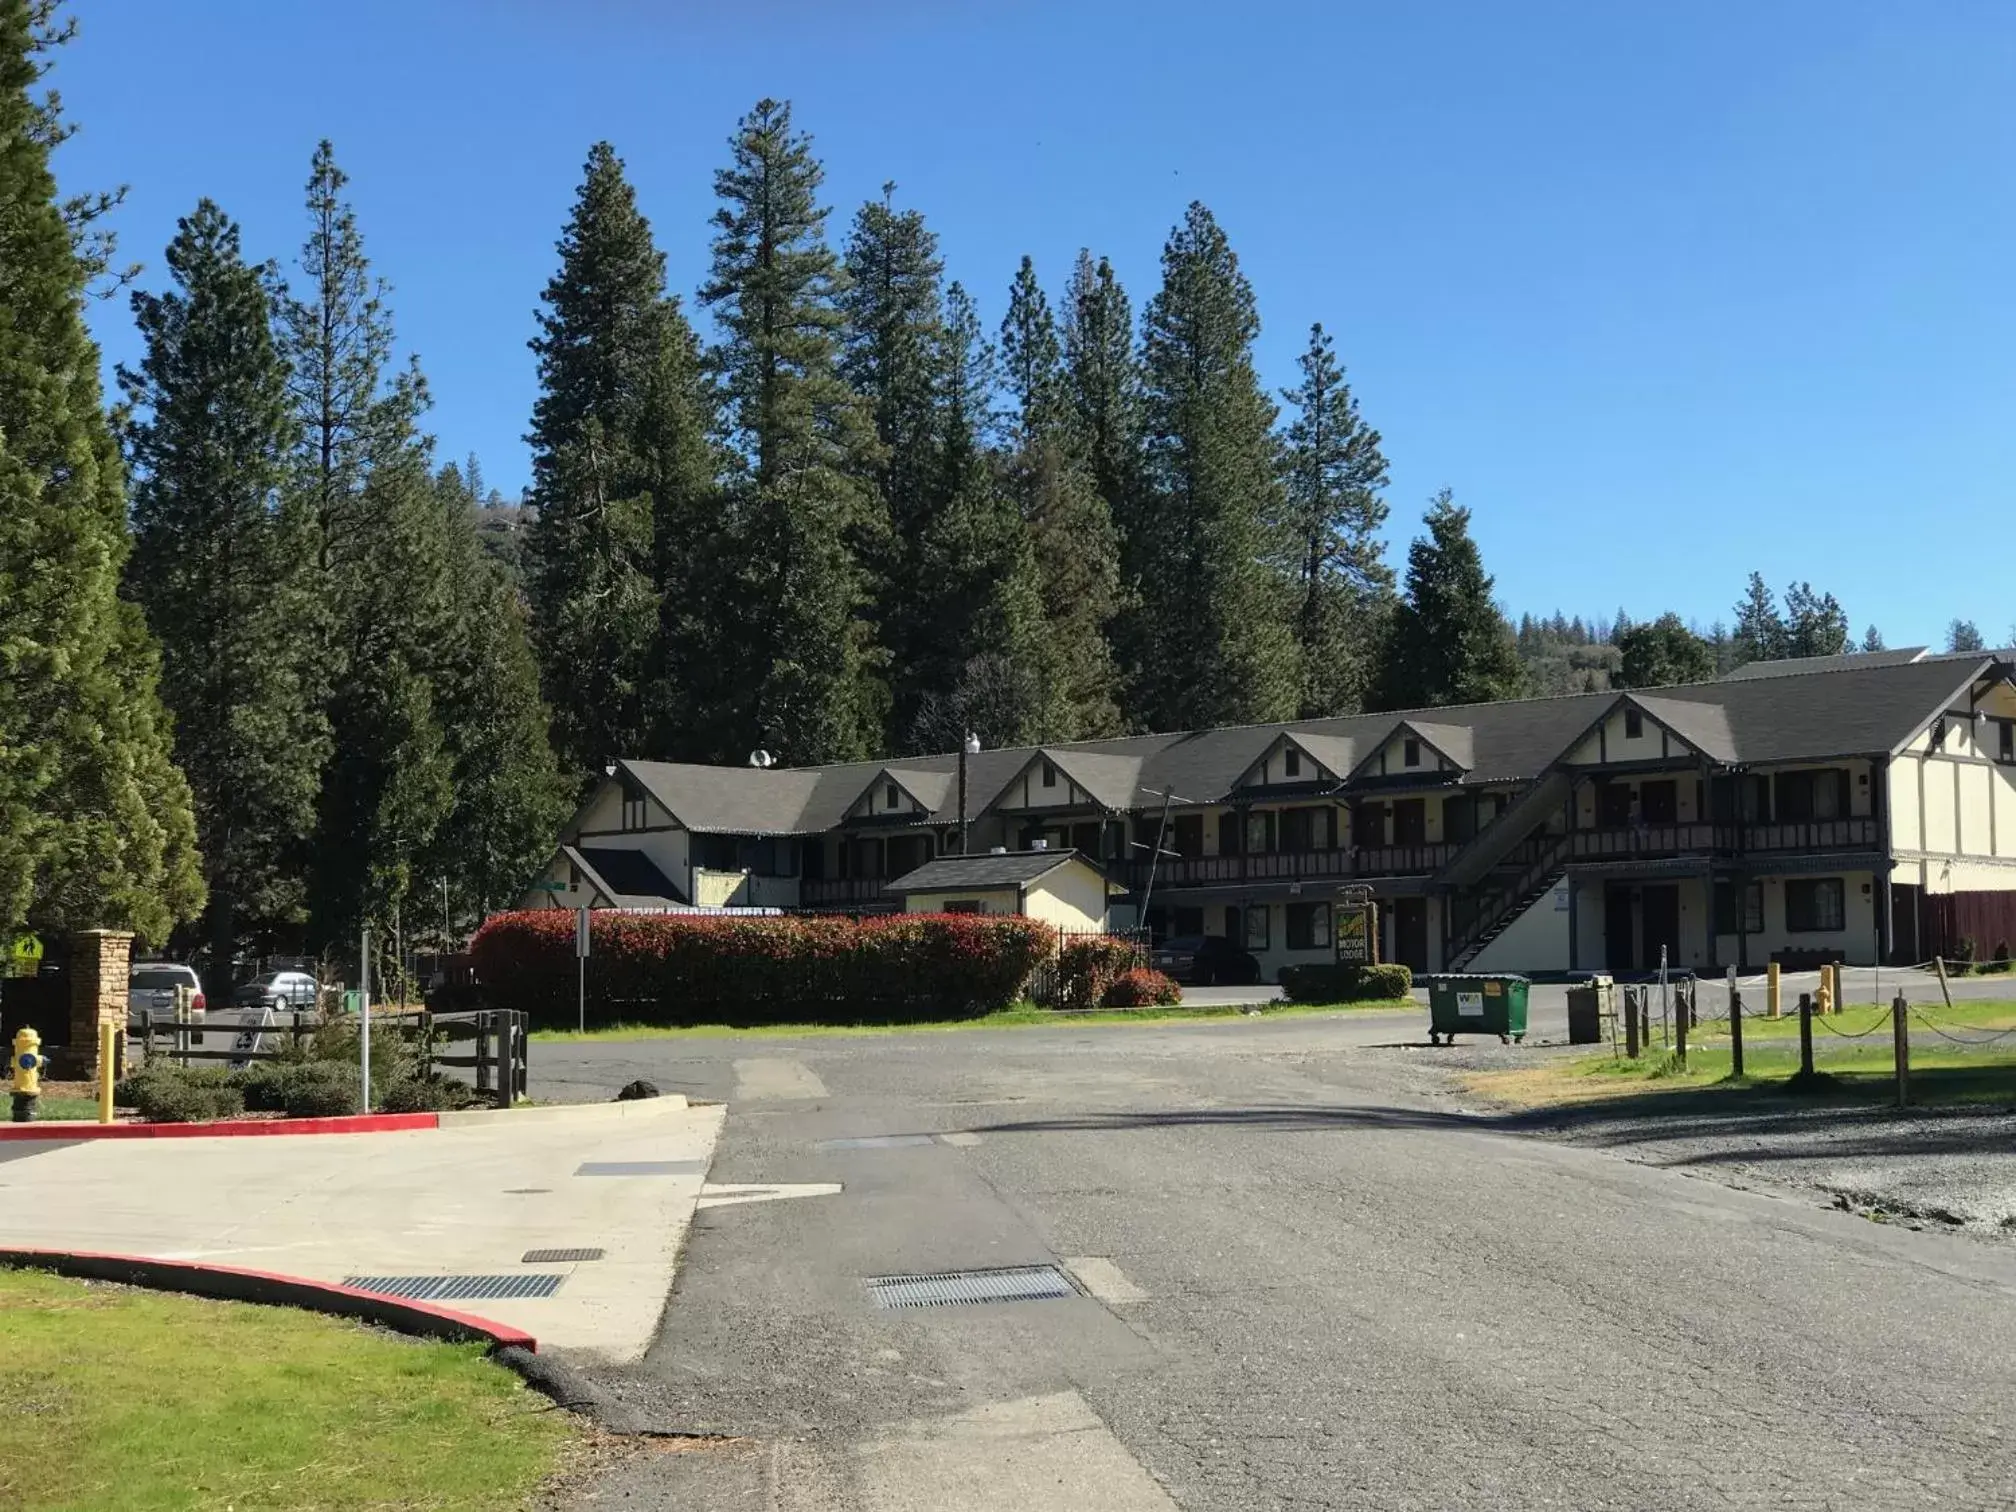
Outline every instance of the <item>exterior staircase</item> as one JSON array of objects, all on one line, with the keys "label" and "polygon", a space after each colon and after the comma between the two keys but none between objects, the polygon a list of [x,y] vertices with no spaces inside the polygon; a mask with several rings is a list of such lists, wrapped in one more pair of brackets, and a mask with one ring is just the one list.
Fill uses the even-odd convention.
[{"label": "exterior staircase", "polygon": [[1463,972],[1485,948],[1558,884],[1565,872],[1565,863],[1570,841],[1567,834],[1557,836],[1507,887],[1491,895],[1480,908],[1470,930],[1454,943],[1444,970],[1451,972]]}]

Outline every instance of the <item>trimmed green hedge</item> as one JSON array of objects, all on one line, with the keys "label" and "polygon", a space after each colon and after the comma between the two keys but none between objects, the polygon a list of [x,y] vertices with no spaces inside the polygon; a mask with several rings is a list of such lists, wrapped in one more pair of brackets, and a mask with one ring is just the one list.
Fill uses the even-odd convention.
[{"label": "trimmed green hedge", "polygon": [[1399,1000],[1407,997],[1412,985],[1412,974],[1407,966],[1395,964],[1367,965],[1329,963],[1283,966],[1278,978],[1287,1000],[1296,1003],[1320,1003]]},{"label": "trimmed green hedge", "polygon": [[1142,954],[1129,940],[1108,936],[1076,938],[1063,945],[1059,953],[1055,1006],[1068,1009],[1082,1009],[1105,1005],[1108,992],[1124,974],[1144,965]]},{"label": "trimmed green hedge", "polygon": [[[586,1016],[591,1023],[752,1024],[791,1022],[883,1023],[976,1016],[1014,1003],[1038,966],[1055,956],[1058,937],[1049,925],[1022,917],[907,914],[872,917],[725,917],[592,913]],[[528,1012],[534,1027],[571,1027],[576,1021],[577,970],[573,911],[553,909],[501,914],[488,919],[470,946],[475,973],[491,1006]]]}]

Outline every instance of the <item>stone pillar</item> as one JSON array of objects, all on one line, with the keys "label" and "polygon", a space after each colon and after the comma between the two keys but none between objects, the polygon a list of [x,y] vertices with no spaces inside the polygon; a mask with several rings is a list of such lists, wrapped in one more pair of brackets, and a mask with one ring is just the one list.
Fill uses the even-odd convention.
[{"label": "stone pillar", "polygon": [[52,1055],[52,1065],[62,1079],[86,1079],[95,1073],[101,1022],[113,1023],[121,1035],[122,1051],[128,1016],[132,932],[88,929],[69,936],[70,1007],[67,1046]]}]

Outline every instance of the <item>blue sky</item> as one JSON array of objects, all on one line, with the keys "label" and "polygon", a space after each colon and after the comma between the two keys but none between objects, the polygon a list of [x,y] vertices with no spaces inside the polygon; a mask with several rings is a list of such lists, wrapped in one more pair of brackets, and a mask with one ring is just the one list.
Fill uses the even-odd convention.
[{"label": "blue sky", "polygon": [[[1653,6],[1474,0],[1372,4],[932,4],[925,0],[750,0],[740,5],[605,0],[352,0],[340,7],[225,0],[92,0],[55,79],[81,132],[58,159],[66,188],[130,184],[117,230],[153,288],[175,219],[207,193],[243,222],[248,251],[291,261],[302,239],[301,188],[316,139],[334,139],[375,265],[393,284],[399,335],[430,375],[442,455],[480,454],[489,481],[511,493],[526,479],[533,317],[589,143],[607,137],[624,157],[682,292],[705,270],[712,177],[737,118],[763,94],[789,99],[825,162],[836,244],[854,208],[889,179],[938,231],[949,267],[997,321],[1019,256],[1031,253],[1054,298],[1080,245],[1111,256],[1138,308],[1154,293],[1160,245],[1190,199],[1203,198],[1227,229],[1260,298],[1262,374],[1285,386],[1313,319],[1327,324],[1391,460],[1395,565],[1430,493],[1447,484],[1466,505],[1508,609],[1726,618],[1751,569],[1834,589],[1859,630],[1873,619],[1894,645],[1939,638],[1956,614],[2003,641],[2016,617],[2009,556],[2016,475],[2016,9],[1992,2],[1905,6],[1814,0]],[[110,361],[135,354],[122,299],[92,312]]]}]

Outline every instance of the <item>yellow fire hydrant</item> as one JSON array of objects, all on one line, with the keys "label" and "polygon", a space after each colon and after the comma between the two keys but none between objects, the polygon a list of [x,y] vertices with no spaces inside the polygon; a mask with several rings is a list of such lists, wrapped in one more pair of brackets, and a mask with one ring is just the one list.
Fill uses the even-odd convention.
[{"label": "yellow fire hydrant", "polygon": [[33,1121],[40,1092],[40,1081],[44,1059],[40,1054],[41,1042],[39,1034],[32,1028],[24,1027],[14,1036],[10,1066],[12,1077],[12,1122],[21,1123]]}]

